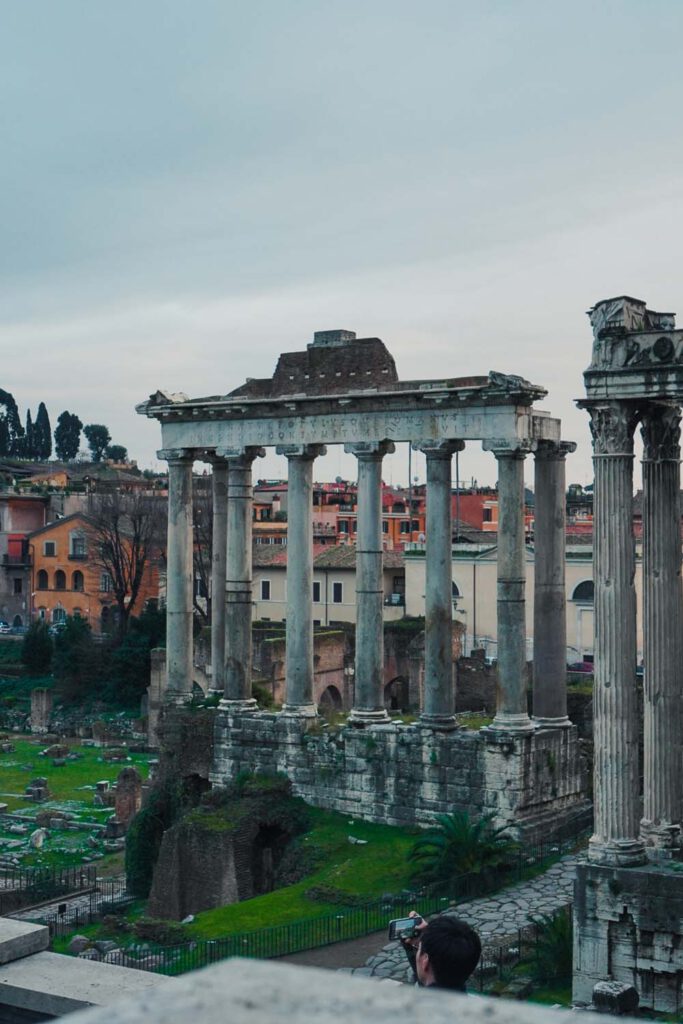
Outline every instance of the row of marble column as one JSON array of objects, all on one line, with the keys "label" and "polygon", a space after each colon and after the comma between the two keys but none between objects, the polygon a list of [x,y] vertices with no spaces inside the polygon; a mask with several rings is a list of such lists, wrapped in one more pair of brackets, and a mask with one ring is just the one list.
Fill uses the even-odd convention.
[{"label": "row of marble column", "polygon": [[[681,588],[680,449],[680,411],[678,406],[662,403],[613,402],[580,403],[590,411],[595,465],[594,517],[595,651],[594,734],[594,789],[595,824],[588,855],[596,862],[618,865],[641,864],[649,854],[655,858],[670,856],[679,843],[683,808],[683,765],[681,749],[681,701],[683,697],[683,594]],[[643,440],[643,656],[644,660],[643,729],[643,785],[641,798],[639,746],[641,727],[636,671],[637,655],[635,565],[632,506],[634,432],[640,420]]]},{"label": "row of marble column", "polygon": [[[498,461],[498,702],[493,727],[513,732],[528,732],[537,726],[567,726],[566,698],[565,495],[564,459],[572,444],[539,441],[535,446],[535,580],[533,718],[528,715],[526,676],[524,461],[530,447],[489,445]],[[240,712],[257,709],[251,693],[252,557],[252,464],[264,449],[220,450],[213,455],[212,688],[221,694],[223,708]],[[439,730],[455,728],[452,652],[452,454],[465,448],[462,441],[448,440],[413,444],[426,455],[426,517],[425,659],[422,725]],[[346,444],[345,449],[356,456],[358,465],[358,522],[356,544],[356,620],[355,695],[350,721],[360,726],[388,720],[384,704],[382,528],[382,460],[395,446],[389,441]],[[288,523],[286,650],[286,697],[282,713],[304,717],[315,716],[312,599],[313,564],[312,524],[314,459],[326,451],[323,445],[279,446],[276,451],[288,458]],[[169,488],[167,615],[167,702],[185,702],[192,686],[192,450],[164,450],[158,454],[169,462]]]}]

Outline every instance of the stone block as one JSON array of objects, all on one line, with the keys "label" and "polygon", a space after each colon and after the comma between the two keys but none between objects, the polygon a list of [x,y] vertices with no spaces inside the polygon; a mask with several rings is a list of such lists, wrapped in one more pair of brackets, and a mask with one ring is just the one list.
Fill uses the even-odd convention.
[{"label": "stone block", "polygon": [[614,981],[603,981],[597,983],[593,989],[593,1007],[600,1013],[608,1013],[614,1015],[634,1014],[638,1009],[639,1003],[639,996],[637,990],[631,985]]},{"label": "stone block", "polygon": [[0,964],[5,964],[41,951],[47,949],[49,942],[49,931],[47,927],[9,918],[0,918]]}]

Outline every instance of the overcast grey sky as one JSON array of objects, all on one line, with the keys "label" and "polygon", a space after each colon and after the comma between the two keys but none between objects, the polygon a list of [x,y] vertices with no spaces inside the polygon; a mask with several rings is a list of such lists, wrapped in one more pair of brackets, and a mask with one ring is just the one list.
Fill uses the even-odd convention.
[{"label": "overcast grey sky", "polygon": [[[53,420],[66,407],[87,422],[103,422],[143,465],[151,465],[160,440],[156,423],[136,417],[132,406],[160,387],[196,395],[229,391],[249,376],[269,376],[280,351],[303,348],[315,330],[342,327],[385,340],[404,378],[512,371],[549,388],[544,407],[564,420],[564,435],[580,442],[567,477],[585,483],[592,478],[586,415],[574,410],[592,345],[585,310],[599,298],[626,292],[683,315],[680,254],[683,184],[683,4],[676,0],[602,2],[411,0],[0,0],[0,209],[3,243],[0,253],[0,385],[13,393],[23,414],[44,399]],[[495,482],[495,460],[474,447],[461,456],[461,475]],[[317,477],[353,474],[353,460],[334,452],[315,469]],[[404,451],[384,474],[398,484],[407,477]],[[258,466],[257,476],[285,472],[274,455]]]}]

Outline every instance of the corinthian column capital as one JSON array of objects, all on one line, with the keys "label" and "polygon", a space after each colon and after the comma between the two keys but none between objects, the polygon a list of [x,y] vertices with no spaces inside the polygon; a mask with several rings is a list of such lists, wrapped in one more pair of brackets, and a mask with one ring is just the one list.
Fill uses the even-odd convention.
[{"label": "corinthian column capital", "polygon": [[617,401],[605,403],[586,404],[590,417],[590,428],[593,441],[594,456],[632,456],[634,431],[639,418],[639,410],[631,403]]},{"label": "corinthian column capital", "polygon": [[644,444],[644,452],[643,461],[661,462],[666,461],[680,462],[681,411],[678,406],[657,403],[647,406],[642,417],[641,432]]}]

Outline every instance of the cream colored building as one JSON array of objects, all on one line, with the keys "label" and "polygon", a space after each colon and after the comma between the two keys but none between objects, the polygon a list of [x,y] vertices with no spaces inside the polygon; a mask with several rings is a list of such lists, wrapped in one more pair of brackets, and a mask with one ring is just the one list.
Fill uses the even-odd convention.
[{"label": "cream colored building", "polygon": [[[490,657],[496,658],[497,631],[497,546],[486,543],[453,545],[452,568],[454,619],[464,625],[467,637],[467,649],[473,646],[483,646]],[[593,574],[591,537],[586,537],[587,543],[568,543],[566,551],[567,659],[570,664],[593,654]],[[425,544],[407,544],[405,554],[406,614],[412,616],[425,615]],[[534,547],[530,543],[526,548],[526,631],[528,660],[532,659],[533,649],[534,593]],[[642,565],[639,546],[636,553],[635,585],[639,609],[642,601]],[[638,660],[642,660],[642,632],[638,633]]]},{"label": "cream colored building", "polygon": [[[356,549],[354,545],[336,545],[322,548],[314,557],[312,584],[312,610],[314,624],[324,626],[337,622],[356,623]],[[253,588],[254,618],[258,620],[284,621],[287,614],[287,547],[258,545],[253,548]],[[382,581],[384,593],[383,617],[385,622],[400,619],[405,615],[405,581],[402,551],[384,551]]]}]

